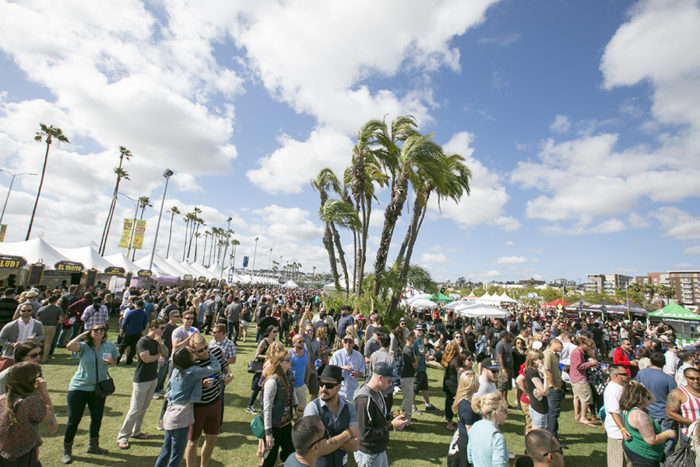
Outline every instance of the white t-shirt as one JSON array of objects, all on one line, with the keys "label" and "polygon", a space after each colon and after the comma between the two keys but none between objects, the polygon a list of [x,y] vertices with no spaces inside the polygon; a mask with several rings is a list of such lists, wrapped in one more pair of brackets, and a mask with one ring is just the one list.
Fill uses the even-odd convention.
[{"label": "white t-shirt", "polygon": [[672,377],[675,377],[676,371],[680,360],[677,355],[677,353],[669,350],[665,354],[665,360],[666,362],[663,368],[663,372],[667,374]]},{"label": "white t-shirt", "polygon": [[34,320],[30,319],[28,323],[25,323],[21,318],[17,320],[18,322],[18,333],[17,342],[19,343],[27,341],[30,337],[33,338],[35,337],[34,332]]},{"label": "white t-shirt", "polygon": [[604,391],[604,404],[606,415],[604,424],[608,438],[620,440],[623,439],[622,433],[615,422],[611,414],[612,413],[617,413],[622,419],[619,403],[623,390],[623,386],[611,381],[606,387]]},{"label": "white t-shirt", "polygon": [[475,395],[480,397],[487,394],[492,393],[497,393],[498,391],[496,384],[492,382],[487,381],[483,376],[480,376],[478,380],[479,382],[479,389]]}]

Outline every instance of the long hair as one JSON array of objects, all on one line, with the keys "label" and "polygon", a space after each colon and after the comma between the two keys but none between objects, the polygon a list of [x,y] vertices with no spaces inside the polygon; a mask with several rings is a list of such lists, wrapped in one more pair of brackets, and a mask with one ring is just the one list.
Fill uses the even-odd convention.
[{"label": "long hair", "polygon": [[33,362],[20,362],[13,365],[9,368],[6,381],[7,393],[7,407],[10,417],[11,422],[13,425],[17,422],[15,408],[18,399],[29,395],[33,393],[35,389],[35,383],[36,379],[40,374],[40,366]]},{"label": "long hair", "polygon": [[640,383],[635,381],[630,381],[624,388],[620,398],[620,409],[624,411],[628,411],[635,407],[643,409],[646,407],[645,399],[650,396],[653,402],[654,398],[653,394],[644,386]]},{"label": "long hair", "polygon": [[457,355],[458,355],[461,349],[461,344],[454,340],[449,344],[448,344],[443,354],[441,362],[442,366],[446,369],[449,365],[449,362]]},{"label": "long hair", "polygon": [[460,376],[458,382],[458,386],[453,405],[452,407],[453,413],[457,413],[459,403],[463,400],[471,401],[472,397],[478,390],[479,384],[477,375],[472,370],[466,370]]},{"label": "long hair", "polygon": [[103,336],[102,343],[103,343],[108,340],[107,339],[107,329],[106,324],[102,324],[96,323],[90,329],[90,333],[85,337],[85,341],[89,347],[93,347],[94,349],[95,345],[92,336],[92,331],[95,327],[96,326],[101,326],[105,328],[105,333],[104,331]]},{"label": "long hair", "polygon": [[538,350],[531,349],[527,351],[524,370],[531,368],[537,369],[536,361],[543,358],[542,352]]},{"label": "long hair", "polygon": [[289,382],[287,378],[286,372],[282,369],[281,364],[285,358],[289,357],[289,353],[281,342],[275,341],[269,347],[266,354],[266,362],[264,366],[262,374],[264,378],[274,375],[283,384],[288,395],[290,394]]}]

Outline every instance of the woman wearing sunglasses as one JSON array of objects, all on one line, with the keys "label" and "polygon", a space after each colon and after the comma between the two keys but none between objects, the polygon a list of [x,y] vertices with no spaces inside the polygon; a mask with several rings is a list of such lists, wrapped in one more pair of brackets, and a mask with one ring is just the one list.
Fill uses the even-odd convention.
[{"label": "woman wearing sunglasses", "polygon": [[108,378],[108,365],[115,366],[119,353],[115,344],[107,339],[106,328],[104,324],[94,324],[89,331],[84,332],[67,343],[66,347],[69,351],[77,353],[80,359],[78,369],[70,381],[69,390],[67,394],[68,416],[64,437],[64,450],[61,463],[68,464],[72,462],[72,447],[75,435],[87,404],[90,414],[90,435],[88,453],[99,454],[104,454],[108,451],[99,447],[99,433],[103,416],[106,398],[98,396],[95,391],[96,383]]},{"label": "woman wearing sunglasses", "polygon": [[268,361],[261,376],[266,379],[263,388],[263,419],[265,431],[265,449],[262,466],[267,467],[275,466],[278,453],[281,447],[280,459],[283,463],[290,454],[294,452],[294,448],[291,435],[292,431],[292,422],[297,405],[296,397],[293,388],[293,376],[290,371],[292,358],[284,347],[280,348],[274,347],[268,353]]}]

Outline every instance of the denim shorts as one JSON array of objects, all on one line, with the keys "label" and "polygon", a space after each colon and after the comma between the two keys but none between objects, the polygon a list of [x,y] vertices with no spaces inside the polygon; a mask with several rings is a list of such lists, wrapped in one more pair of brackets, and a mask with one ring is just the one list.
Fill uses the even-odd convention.
[{"label": "denim shorts", "polygon": [[530,417],[532,421],[532,429],[547,429],[547,414],[542,414],[533,409],[530,405],[529,410]]},{"label": "denim shorts", "polygon": [[389,467],[386,451],[376,454],[368,454],[359,450],[354,452],[354,457],[358,466],[359,467]]}]

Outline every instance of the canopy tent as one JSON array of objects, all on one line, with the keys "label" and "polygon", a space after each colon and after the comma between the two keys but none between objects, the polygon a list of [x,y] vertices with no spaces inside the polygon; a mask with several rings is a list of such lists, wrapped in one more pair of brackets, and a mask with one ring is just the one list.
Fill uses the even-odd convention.
[{"label": "canopy tent", "polygon": [[213,278],[219,279],[220,278],[224,278],[226,277],[226,273],[223,268],[222,266],[217,263],[210,265],[207,269]]},{"label": "canopy tent", "polygon": [[500,299],[501,303],[516,303],[518,302],[514,299],[510,297],[504,292],[502,294],[497,297]]},{"label": "canopy tent", "polygon": [[435,302],[431,301],[426,298],[417,298],[413,299],[409,302],[408,306],[419,310],[430,309],[434,309],[438,306]]},{"label": "canopy tent", "polygon": [[128,259],[128,258],[124,252],[114,254],[103,258],[114,266],[124,268],[126,274],[130,272],[135,275],[142,268],[137,265]]},{"label": "canopy tent", "polygon": [[[214,276],[212,272],[208,270],[205,266],[199,263],[183,263],[188,266],[190,271],[192,271],[191,274],[196,278],[201,276],[205,276],[209,279],[214,278]],[[215,278],[218,279],[218,277]]]},{"label": "canopy tent", "polygon": [[456,308],[454,312],[462,316],[468,317],[505,318],[509,313],[505,310],[496,307],[479,304],[475,305],[467,305]]},{"label": "canopy tent", "polygon": [[23,257],[27,262],[26,267],[34,263],[43,263],[47,269],[54,269],[56,263],[63,261],[71,261],[70,259],[52,247],[42,238],[38,237],[24,242],[4,242],[0,243],[0,254],[5,255]]},{"label": "canopy tent", "polygon": [[443,306],[443,310],[455,310],[457,307],[470,304],[471,303],[464,300],[456,300]]},{"label": "canopy tent", "polygon": [[55,248],[59,253],[66,257],[71,261],[81,263],[87,269],[96,269],[102,273],[106,268],[116,266],[101,256],[93,246],[85,246],[87,247],[69,248]]},{"label": "canopy tent", "polygon": [[468,296],[462,298],[467,299],[477,299],[478,297],[472,290]]},{"label": "canopy tent", "polygon": [[286,282],[282,287],[287,288],[296,288],[300,287],[292,280],[290,280]]},{"label": "canopy tent", "polygon": [[649,317],[660,318],[685,320],[700,321],[700,315],[694,313],[681,306],[676,303],[669,303],[669,304],[657,311],[648,314]]},{"label": "canopy tent", "polygon": [[475,300],[475,303],[478,304],[483,305],[500,306],[502,301],[497,294],[491,295],[487,292],[485,294]]},{"label": "canopy tent", "polygon": [[629,311],[630,314],[643,315],[647,315],[650,311],[630,301],[622,304],[616,304],[606,307],[606,312],[612,314],[625,314]]},{"label": "canopy tent", "polygon": [[440,292],[436,294],[425,297],[426,298],[434,302],[441,303],[448,303],[454,301],[453,299],[445,295]]},{"label": "canopy tent", "polygon": [[[158,254],[155,254],[151,270],[154,276],[166,278],[178,278],[185,274],[181,270],[174,267]],[[150,255],[147,255],[135,261],[135,264],[141,269],[148,269],[150,262]]]},{"label": "canopy tent", "polygon": [[564,307],[566,307],[570,305],[570,304],[564,301],[560,298],[555,299],[557,300],[543,304],[542,306],[549,308],[558,308],[559,306]]}]

